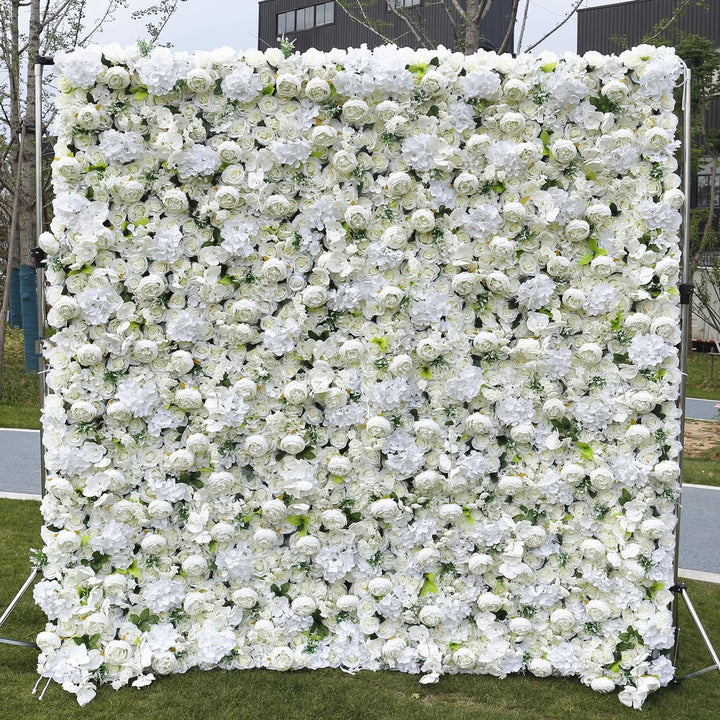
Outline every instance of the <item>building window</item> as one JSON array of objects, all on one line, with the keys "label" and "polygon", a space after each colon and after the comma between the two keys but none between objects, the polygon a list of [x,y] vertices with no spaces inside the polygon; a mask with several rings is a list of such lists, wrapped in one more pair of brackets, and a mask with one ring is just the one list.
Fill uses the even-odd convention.
[{"label": "building window", "polygon": [[334,1],[310,6],[296,10],[277,14],[277,29],[278,35],[311,29],[315,27],[326,25],[334,23]]},{"label": "building window", "polygon": [[389,0],[389,3],[395,7],[400,7],[404,8],[420,6],[422,1],[423,0]]},{"label": "building window", "polygon": [[[712,174],[697,174],[697,207],[706,208],[710,206],[711,192],[711,188]],[[716,176],[714,189],[715,207],[720,207],[720,171]]]},{"label": "building window", "polygon": [[295,31],[295,10],[290,12],[287,12],[278,14],[277,19],[278,34],[282,35],[286,33]]}]

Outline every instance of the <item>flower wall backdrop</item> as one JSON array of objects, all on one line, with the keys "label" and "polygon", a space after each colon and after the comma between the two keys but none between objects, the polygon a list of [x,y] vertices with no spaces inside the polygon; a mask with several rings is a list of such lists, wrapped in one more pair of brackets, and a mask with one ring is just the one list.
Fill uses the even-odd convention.
[{"label": "flower wall backdrop", "polygon": [[396,669],[434,680],[444,673],[576,675],[599,692],[619,688],[621,702],[636,706],[674,674],[669,660],[677,459],[679,207],[673,91],[681,66],[671,49],[642,46],[619,55],[518,56],[382,48],[285,55],[279,50],[177,53],[106,46],[60,56],[52,232],[41,237],[48,256],[49,389],[44,415],[48,494],[43,503],[44,576],[34,595],[50,620],[38,639],[41,671],[87,702],[100,682],[140,685],[190,667]]}]

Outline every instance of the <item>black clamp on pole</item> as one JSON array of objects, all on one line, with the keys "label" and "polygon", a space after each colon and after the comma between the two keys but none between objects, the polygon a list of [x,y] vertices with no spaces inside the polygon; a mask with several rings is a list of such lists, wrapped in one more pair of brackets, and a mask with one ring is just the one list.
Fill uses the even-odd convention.
[{"label": "black clamp on pole", "polygon": [[34,263],[36,269],[41,269],[46,258],[46,254],[40,247],[36,247],[31,251],[31,255],[33,259]]},{"label": "black clamp on pole", "polygon": [[680,305],[690,305],[692,296],[694,291],[694,284],[681,283],[678,288],[680,296]]},{"label": "black clamp on pole", "polygon": [[47,66],[54,65],[54,58],[51,56],[38,55],[35,56],[35,64],[45,65]]},{"label": "black clamp on pole", "polygon": [[671,592],[676,593],[680,593],[684,592],[687,588],[687,585],[683,582],[678,582],[669,588]]}]

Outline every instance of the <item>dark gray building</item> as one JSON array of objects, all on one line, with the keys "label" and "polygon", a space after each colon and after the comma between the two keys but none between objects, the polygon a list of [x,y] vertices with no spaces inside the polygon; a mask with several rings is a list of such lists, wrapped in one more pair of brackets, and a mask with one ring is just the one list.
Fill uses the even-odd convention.
[{"label": "dark gray building", "polygon": [[[578,12],[577,52],[581,54],[589,50],[594,50],[607,54],[618,53],[627,48],[642,43],[645,38],[659,30],[672,41],[682,33],[704,36],[713,40],[720,51],[720,0],[710,0],[704,8],[693,3],[685,4],[680,0],[633,0],[633,1],[581,9]],[[693,184],[691,200],[693,207],[701,208],[708,207],[710,198],[711,173],[702,171],[693,178]],[[720,100],[713,100],[707,115],[709,127],[720,128]],[[720,177],[717,177],[715,189],[716,205],[720,207]]]},{"label": "dark gray building", "polygon": [[[329,50],[335,47],[342,48],[357,47],[364,43],[372,48],[384,42],[378,35],[362,25],[336,1],[322,2],[318,0],[261,0],[259,4],[259,38],[260,48],[279,45],[278,38],[283,35],[294,42],[297,51],[304,51],[310,48]],[[377,28],[397,45],[410,47],[443,45],[453,49],[456,43],[451,21],[443,4],[429,0],[376,0],[367,8],[368,24]],[[501,45],[507,31],[513,0],[495,0],[482,26],[483,41],[480,45],[492,51]],[[389,7],[393,4],[416,20],[427,39],[420,44],[402,20]],[[457,23],[459,19],[454,10],[453,22]],[[465,7],[465,0],[459,0],[461,5]],[[512,37],[508,48],[513,48]]]}]

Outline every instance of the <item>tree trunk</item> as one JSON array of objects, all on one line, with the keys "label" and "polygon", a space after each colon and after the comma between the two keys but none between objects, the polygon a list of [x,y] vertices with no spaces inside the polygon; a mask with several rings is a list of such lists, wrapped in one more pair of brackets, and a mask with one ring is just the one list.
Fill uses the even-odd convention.
[{"label": "tree trunk", "polygon": [[35,143],[42,142],[42,128],[35,128],[34,134],[28,130],[35,126],[35,82],[34,69],[35,57],[39,54],[40,33],[41,29],[39,8],[40,0],[31,0],[27,57],[27,76],[24,121],[26,133],[22,163],[23,171],[20,178],[18,213],[19,259],[21,265],[33,265],[32,251],[36,245],[38,230],[35,226],[35,180],[34,165]]},{"label": "tree trunk", "polygon": [[480,25],[477,19],[479,11],[480,0],[467,0],[465,16],[465,44],[464,53],[471,54],[478,50],[480,42]]}]

